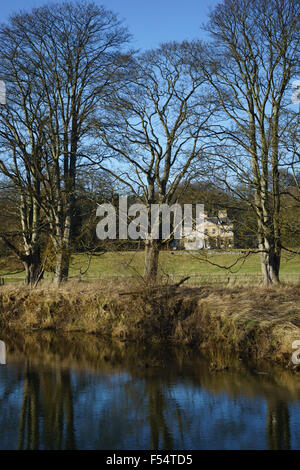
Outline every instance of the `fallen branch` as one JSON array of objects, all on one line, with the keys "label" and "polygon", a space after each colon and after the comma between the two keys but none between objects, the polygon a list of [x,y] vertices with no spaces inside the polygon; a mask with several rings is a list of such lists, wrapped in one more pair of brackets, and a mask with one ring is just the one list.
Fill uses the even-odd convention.
[{"label": "fallen branch", "polygon": [[[177,283],[172,285],[159,286],[155,286],[151,287],[151,290],[158,291],[156,290],[163,289],[173,289],[178,287],[181,285],[191,277],[189,276],[188,276],[184,278]],[[142,290],[130,292],[123,292],[119,293],[119,296],[132,295],[136,295],[143,294],[145,293],[145,289]]]}]

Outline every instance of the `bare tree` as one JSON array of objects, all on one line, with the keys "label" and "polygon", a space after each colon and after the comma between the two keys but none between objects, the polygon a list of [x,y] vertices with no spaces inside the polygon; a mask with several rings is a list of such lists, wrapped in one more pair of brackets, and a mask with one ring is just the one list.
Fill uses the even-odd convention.
[{"label": "bare tree", "polygon": [[[99,97],[106,93],[110,83],[118,77],[120,68],[124,65],[124,57],[120,53],[120,48],[129,38],[128,33],[113,13],[93,3],[83,2],[64,2],[34,9],[31,13],[22,13],[12,16],[9,25],[3,27],[0,33],[4,47],[4,52],[9,49],[15,52],[7,59],[11,68],[15,70],[15,75],[18,79],[26,64],[28,73],[24,80],[29,94],[34,96],[35,103],[39,103],[34,123],[41,130],[42,148],[42,167],[34,168],[39,174],[38,183],[42,192],[41,207],[48,221],[51,236],[56,255],[56,280],[58,284],[68,277],[70,246],[74,216],[77,171],[82,162],[82,150],[87,140],[91,119],[98,105]],[[23,106],[27,112],[26,102]]]},{"label": "bare tree", "polygon": [[20,228],[12,227],[5,232],[1,229],[0,236],[9,248],[14,252],[25,267],[26,275],[25,281],[29,285],[33,285],[39,281],[43,274],[41,263],[40,240],[40,233],[42,228],[41,211],[41,187],[40,176],[42,169],[42,142],[44,138],[42,130],[45,121],[40,108],[42,100],[41,96],[32,93],[31,80],[34,69],[28,57],[21,56],[16,49],[16,43],[17,39],[13,39],[7,30],[2,29],[0,33],[1,61],[0,72],[9,86],[6,102],[0,109],[0,144],[1,150],[0,171],[10,182],[16,192],[20,224]]},{"label": "bare tree", "polygon": [[[188,42],[178,43],[174,42],[161,45],[157,50],[149,51],[132,61],[131,72],[124,87],[115,89],[105,104],[106,112],[106,119],[95,123],[96,134],[102,143],[103,152],[98,162],[100,168],[127,186],[135,197],[149,208],[153,204],[173,204],[178,196],[178,187],[184,178],[187,182],[193,171],[193,164],[197,158],[203,158],[205,148],[208,144],[203,137],[208,135],[208,122],[213,112],[214,105],[210,102],[205,89],[205,79],[202,72],[194,66],[191,56],[197,54],[197,43],[193,44]],[[158,270],[159,253],[163,240],[149,237],[145,243],[145,280],[155,280]]]},{"label": "bare tree", "polygon": [[215,41],[206,50],[206,61],[199,65],[214,90],[222,108],[222,112],[218,116],[218,143],[215,148],[216,169],[221,168],[223,181],[232,191],[237,183],[249,188],[251,197],[248,201],[256,214],[258,239],[263,277],[265,284],[278,284],[281,254],[280,211],[280,166],[287,157],[282,150],[282,139],[286,121],[285,110],[291,100],[289,85],[295,74],[299,58],[299,2],[292,0],[226,0],[215,8],[211,14],[207,29]]}]

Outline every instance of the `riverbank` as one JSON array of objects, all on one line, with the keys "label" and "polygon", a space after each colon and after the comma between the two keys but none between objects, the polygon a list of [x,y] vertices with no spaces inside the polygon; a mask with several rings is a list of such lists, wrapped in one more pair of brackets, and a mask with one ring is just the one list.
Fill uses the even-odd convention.
[{"label": "riverbank", "polygon": [[276,289],[266,289],[258,287],[203,286],[199,287],[170,286],[148,287],[136,284],[129,287],[125,283],[116,285],[110,281],[95,283],[68,283],[58,291],[48,285],[34,290],[17,287],[7,286],[0,288],[0,327],[2,331],[40,332],[47,330],[55,330],[59,332],[78,332],[93,333],[105,338],[148,344],[170,343],[183,345],[194,350],[215,349],[232,353],[239,357],[260,361],[264,360],[279,363],[289,368],[295,368],[291,361],[293,352],[292,343],[300,338],[300,286],[281,286]]}]

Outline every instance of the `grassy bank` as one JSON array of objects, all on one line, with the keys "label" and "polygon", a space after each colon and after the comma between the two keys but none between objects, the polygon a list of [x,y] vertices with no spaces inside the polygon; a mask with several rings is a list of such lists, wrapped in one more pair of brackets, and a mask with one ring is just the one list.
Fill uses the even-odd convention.
[{"label": "grassy bank", "polygon": [[169,342],[198,349],[214,349],[232,352],[241,357],[246,357],[256,360],[269,360],[291,367],[292,345],[293,341],[300,340],[300,286],[282,286],[277,289],[265,289],[257,287],[211,286],[193,287],[185,286],[177,287],[165,286],[154,288],[148,288],[137,283],[130,286],[124,282],[117,285],[110,281],[101,281],[92,283],[77,282],[69,283],[58,291],[50,286],[30,291],[26,289],[10,286],[0,287],[0,330],[31,332],[52,329],[61,332],[72,332],[79,331],[98,334],[105,338],[139,342],[151,344],[165,342]]},{"label": "grassy bank", "polygon": [[[260,254],[253,254],[246,259],[242,258],[239,249],[227,253],[213,250],[200,254],[183,251],[162,251],[160,255],[160,272],[164,277],[174,281],[186,276],[190,276],[188,284],[192,286],[201,283],[219,284],[224,282],[234,284],[246,283],[250,284],[261,282]],[[73,254],[70,273],[71,278],[95,281],[99,279],[121,281],[129,276],[135,276],[143,273],[144,265],[144,255],[143,251],[120,252],[114,251],[90,258],[86,255],[80,254]],[[283,282],[300,283],[300,255],[291,255],[283,252],[280,275]],[[24,278],[24,272],[17,272],[23,267],[13,263],[12,259],[2,260],[0,264],[0,277],[4,276],[6,283],[15,282],[21,282]],[[230,271],[217,266],[231,266],[238,258],[242,259]],[[53,275],[47,272],[45,278],[50,280]]]}]

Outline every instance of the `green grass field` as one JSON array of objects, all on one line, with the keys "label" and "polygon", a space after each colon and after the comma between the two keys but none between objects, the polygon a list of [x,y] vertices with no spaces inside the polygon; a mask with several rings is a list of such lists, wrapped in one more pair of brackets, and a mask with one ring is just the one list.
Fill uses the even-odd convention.
[{"label": "green grass field", "polygon": [[[240,261],[231,270],[211,265],[209,262],[224,266],[230,266],[242,255],[236,249],[236,252],[225,253],[216,251],[211,251],[206,254],[207,261],[203,259],[203,255],[181,251],[162,251],[160,255],[160,275],[169,277],[170,281],[176,281],[187,276],[191,276],[189,284],[198,284],[204,282],[216,282],[245,283],[255,281],[259,283],[261,279],[260,268],[260,259],[258,254],[250,255],[244,262]],[[72,263],[70,273],[70,277],[74,279],[96,280],[102,278],[121,278],[141,275],[143,273],[144,255],[143,251],[135,252],[111,252],[90,258],[86,255],[77,254],[72,257]],[[287,282],[300,282],[300,255],[294,256],[282,254],[281,280]],[[5,283],[23,281],[24,273],[5,276]],[[51,273],[47,273],[45,277],[51,279]],[[4,271],[0,272],[0,277],[6,275]]]}]

